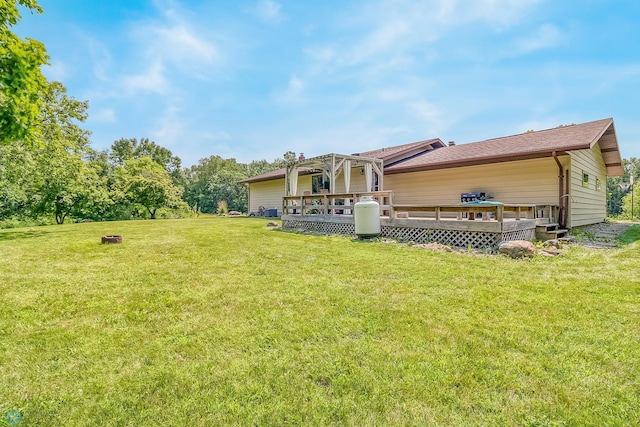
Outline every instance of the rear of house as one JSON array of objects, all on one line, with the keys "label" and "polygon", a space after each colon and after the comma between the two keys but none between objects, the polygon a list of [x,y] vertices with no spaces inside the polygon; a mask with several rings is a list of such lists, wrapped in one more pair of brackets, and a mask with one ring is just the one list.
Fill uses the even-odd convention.
[{"label": "rear of house", "polygon": [[[606,177],[623,175],[622,161],[618,148],[613,119],[605,119],[596,121],[470,143],[446,146],[439,138],[359,154],[366,157],[383,159],[384,190],[392,191],[394,204],[411,205],[451,205],[461,203],[461,193],[481,192],[504,204],[527,204],[541,206],[553,206],[557,208],[557,222],[568,228],[601,222],[606,218]],[[277,208],[280,215],[286,184],[286,170],[282,169],[245,180],[249,187],[249,210],[255,212],[260,208]],[[318,193],[319,182],[325,182],[327,173],[323,170],[301,168],[297,176],[296,195]],[[362,170],[355,167],[351,173],[351,192],[364,192],[383,189],[379,187],[366,188]],[[337,180],[331,188],[334,194],[345,191],[342,182]]]}]

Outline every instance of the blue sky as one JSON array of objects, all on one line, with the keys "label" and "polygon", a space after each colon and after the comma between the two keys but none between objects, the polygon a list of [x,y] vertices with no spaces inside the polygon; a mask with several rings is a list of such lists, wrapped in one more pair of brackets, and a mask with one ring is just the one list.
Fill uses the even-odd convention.
[{"label": "blue sky", "polygon": [[454,139],[458,144],[609,117],[614,117],[622,157],[640,157],[640,124],[637,105],[640,100],[640,0],[326,0],[320,1],[284,0],[38,0],[45,12],[41,16],[25,13],[15,32],[44,42],[52,63],[44,71],[49,79],[61,81],[75,98],[90,101],[89,119],[84,126],[91,131],[93,148],[104,149],[120,138],[148,138],[173,151],[187,167],[208,156],[233,157],[243,162],[280,157],[287,149],[310,156],[333,152],[345,154],[439,137],[446,142]]}]

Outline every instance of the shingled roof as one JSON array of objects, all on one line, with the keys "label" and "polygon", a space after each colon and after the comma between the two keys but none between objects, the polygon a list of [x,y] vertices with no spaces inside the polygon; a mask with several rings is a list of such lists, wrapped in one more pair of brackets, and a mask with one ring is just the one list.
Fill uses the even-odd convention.
[{"label": "shingled roof", "polygon": [[[444,144],[439,138],[426,140],[369,151],[351,154],[352,155],[383,160],[385,168],[389,165],[397,164],[401,162],[437,148],[444,147]],[[284,178],[286,167],[239,181],[241,183],[250,183]],[[299,169],[299,175],[307,175],[316,172],[316,170],[303,167]]]},{"label": "shingled roof", "polygon": [[[286,168],[283,168],[268,172],[252,177],[237,182],[240,183],[250,183],[273,180],[283,178],[285,177]],[[300,168],[298,172],[300,176],[310,174],[316,171],[315,170],[306,168]]]},{"label": "shingled roof", "polygon": [[385,174],[391,174],[485,164],[548,157],[552,157],[554,153],[558,155],[563,155],[570,151],[590,149],[599,141],[608,176],[619,176],[623,174],[622,162],[619,151],[613,120],[609,118],[575,125],[560,126],[556,128],[526,133],[465,144],[450,146],[435,150],[385,169]]},{"label": "shingled roof", "polygon": [[385,167],[390,164],[404,161],[408,158],[439,148],[446,146],[440,139],[436,138],[406,144],[383,148],[371,151],[357,153],[357,155],[364,157],[380,159],[384,161]]}]

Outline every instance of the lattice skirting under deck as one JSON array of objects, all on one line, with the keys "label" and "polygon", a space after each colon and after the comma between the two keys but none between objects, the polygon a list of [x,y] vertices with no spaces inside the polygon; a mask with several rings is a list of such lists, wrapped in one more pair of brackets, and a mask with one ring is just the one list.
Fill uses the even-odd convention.
[{"label": "lattice skirting under deck", "polygon": [[[431,229],[389,226],[383,225],[381,229],[380,237],[403,241],[412,241],[416,243],[423,243],[436,242],[452,246],[480,248],[495,247],[502,241],[521,240],[532,240],[535,236],[535,229],[521,230],[501,233],[465,231],[438,229]],[[355,236],[355,225],[348,223],[316,222],[293,220],[283,220],[282,225],[283,230],[306,232],[316,232],[322,234],[336,234],[348,236]]]}]

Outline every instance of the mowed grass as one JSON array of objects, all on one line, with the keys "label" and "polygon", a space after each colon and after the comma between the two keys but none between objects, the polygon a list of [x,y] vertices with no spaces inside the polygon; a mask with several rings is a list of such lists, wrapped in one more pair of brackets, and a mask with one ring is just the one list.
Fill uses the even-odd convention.
[{"label": "mowed grass", "polygon": [[[241,218],[208,218],[200,219],[76,224],[0,231],[0,415],[20,410],[23,425],[92,425],[109,426],[312,425],[593,426],[637,425],[640,421],[640,250],[635,242],[611,251],[573,248],[563,257],[526,260],[431,251],[394,244],[357,242],[349,238],[295,234],[265,229],[265,219]],[[101,235],[123,234],[123,244],[100,245]]]}]

